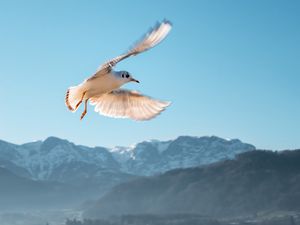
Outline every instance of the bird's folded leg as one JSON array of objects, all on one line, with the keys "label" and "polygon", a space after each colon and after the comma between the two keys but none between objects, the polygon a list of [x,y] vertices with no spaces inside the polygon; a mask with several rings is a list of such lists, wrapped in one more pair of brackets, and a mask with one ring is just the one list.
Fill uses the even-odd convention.
[{"label": "bird's folded leg", "polygon": [[81,116],[80,120],[82,120],[86,114],[87,112],[87,103],[89,99],[86,99],[85,101],[85,105],[84,110]]},{"label": "bird's folded leg", "polygon": [[82,96],[80,101],[76,104],[75,109],[76,111],[77,109],[82,102],[84,97],[86,93],[85,91]]}]

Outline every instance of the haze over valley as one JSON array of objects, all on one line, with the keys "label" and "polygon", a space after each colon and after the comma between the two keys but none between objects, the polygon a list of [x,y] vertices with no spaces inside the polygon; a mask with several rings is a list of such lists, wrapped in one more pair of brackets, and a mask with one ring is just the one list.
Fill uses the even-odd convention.
[{"label": "haze over valley", "polygon": [[[237,139],[228,140],[213,136],[196,137],[186,136],[180,136],[174,140],[164,141],[152,140],[139,143],[130,147],[117,147],[110,149],[102,147],[91,147],[76,145],[71,142],[51,136],[45,140],[21,145],[0,141],[0,179],[1,183],[0,192],[0,208],[3,221],[17,222],[12,215],[19,215],[25,225],[35,222],[40,223],[60,224],[69,219],[68,223],[72,224],[72,218],[81,220],[85,218],[106,220],[116,216],[137,215],[165,215],[165,219],[172,215],[199,215],[200,217],[207,216],[213,220],[223,218],[254,215],[269,212],[293,212],[300,209],[298,193],[300,183],[298,179],[300,171],[299,163],[300,159],[300,150],[275,152],[258,150],[253,145],[244,143]],[[51,214],[57,214],[56,220],[51,220]],[[185,217],[187,221],[191,217]]]}]

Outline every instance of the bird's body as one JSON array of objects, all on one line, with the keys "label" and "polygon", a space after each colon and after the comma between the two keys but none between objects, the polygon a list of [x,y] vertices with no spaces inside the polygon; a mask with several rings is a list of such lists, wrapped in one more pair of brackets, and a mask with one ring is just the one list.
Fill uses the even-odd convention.
[{"label": "bird's body", "polygon": [[65,102],[70,111],[75,112],[83,101],[85,104],[85,109],[81,116],[81,120],[84,117],[87,111],[87,103],[90,99],[90,103],[95,106],[95,111],[107,116],[123,118],[130,118],[136,120],[147,120],[153,118],[166,108],[171,103],[152,99],[135,91],[120,89],[121,86],[132,81],[139,83],[140,82],[135,79],[126,71],[114,71],[113,68],[119,61],[147,50],[155,46],[163,40],[171,29],[171,25],[168,21],[164,21],[160,24],[159,24],[146,35],[145,38],[127,53],[119,56],[105,63],[99,68],[95,74],[78,85],[70,88],[67,91]]},{"label": "bird's body", "polygon": [[107,93],[119,88],[124,84],[122,81],[123,80],[118,79],[115,73],[115,71],[111,71],[111,72],[107,74],[104,76],[100,76],[93,79],[87,80],[82,83],[83,88],[86,92],[85,98],[89,98]]}]

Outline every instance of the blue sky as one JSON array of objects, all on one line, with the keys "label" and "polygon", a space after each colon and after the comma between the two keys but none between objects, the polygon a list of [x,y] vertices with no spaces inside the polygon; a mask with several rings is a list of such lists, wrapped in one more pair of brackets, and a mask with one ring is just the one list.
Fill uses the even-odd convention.
[{"label": "blue sky", "polygon": [[[180,135],[215,135],[225,138],[237,138],[255,145],[259,148],[274,149],[300,148],[300,5],[299,1],[157,1],[32,1],[0,1],[0,76],[1,84],[0,139],[16,143],[22,143],[54,136],[68,139],[78,144],[107,146],[128,145],[147,139],[155,139],[166,140],[175,138]],[[92,74],[101,63],[124,52],[130,46],[157,21],[165,18],[171,20],[175,26],[165,41],[157,47],[145,53],[118,64],[116,70],[129,70],[141,84],[128,84],[126,88],[138,90],[153,97],[174,102],[162,115],[153,120],[144,122],[107,118],[94,113],[91,106],[84,121],[79,120],[82,108],[75,114],[68,111],[64,104],[65,91],[70,86],[77,84]]]}]

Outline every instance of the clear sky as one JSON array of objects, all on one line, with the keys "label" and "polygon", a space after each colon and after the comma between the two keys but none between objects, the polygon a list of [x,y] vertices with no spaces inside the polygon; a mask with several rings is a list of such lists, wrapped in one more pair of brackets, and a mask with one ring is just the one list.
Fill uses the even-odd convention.
[{"label": "clear sky", "polygon": [[[169,140],[181,135],[214,135],[226,138],[237,138],[261,148],[274,149],[300,148],[300,1],[268,1],[264,0],[250,1],[155,1],[72,1],[53,0],[49,1],[0,1],[0,78],[1,84],[0,139],[16,143],[22,143],[54,136],[65,138],[78,144],[105,146],[126,145],[149,139]],[[155,22],[166,18],[173,22],[174,27],[166,40],[154,49],[118,64],[116,70],[129,70],[141,84],[127,84],[126,88],[135,89],[156,98],[172,101],[172,105],[156,119],[145,122],[108,118],[96,114],[91,106],[83,121],[79,120],[82,108],[76,113],[69,112],[64,104],[65,91],[69,87],[77,84],[94,73],[97,67],[103,62],[122,53],[146,32]]]}]

